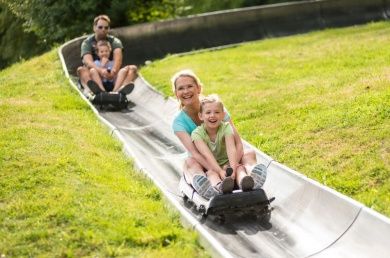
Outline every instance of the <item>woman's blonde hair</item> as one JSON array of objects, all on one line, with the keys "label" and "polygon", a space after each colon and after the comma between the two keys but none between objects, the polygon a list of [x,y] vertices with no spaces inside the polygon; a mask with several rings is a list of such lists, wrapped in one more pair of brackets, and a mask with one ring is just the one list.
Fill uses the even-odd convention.
[{"label": "woman's blonde hair", "polygon": [[[190,69],[185,69],[179,71],[172,76],[171,80],[172,90],[174,94],[176,91],[176,81],[181,77],[189,77],[193,79],[194,81],[200,88],[202,91],[202,86],[203,86],[200,80],[196,74]],[[184,108],[183,107],[183,105],[184,104],[180,103],[180,109]]]}]

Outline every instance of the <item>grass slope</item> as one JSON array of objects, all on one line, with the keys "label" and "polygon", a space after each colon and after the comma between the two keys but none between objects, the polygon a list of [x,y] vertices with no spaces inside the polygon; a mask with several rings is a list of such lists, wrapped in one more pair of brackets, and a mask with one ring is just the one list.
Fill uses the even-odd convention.
[{"label": "grass slope", "polygon": [[322,183],[343,193],[390,217],[390,47],[390,22],[380,22],[366,25],[340,29],[332,29],[295,36],[258,41],[223,50],[183,56],[170,56],[145,67],[141,71],[144,77],[167,95],[172,95],[169,79],[177,71],[184,68],[191,68],[200,76],[204,85],[203,94],[218,93],[225,103],[242,137],[278,161],[287,165]]},{"label": "grass slope", "polygon": [[119,256],[142,257],[202,257],[207,255],[197,242],[196,234],[183,229],[179,222],[179,216],[164,206],[160,193],[152,183],[143,176],[134,171],[132,163],[122,152],[121,144],[112,138],[87,105],[69,85],[68,81],[64,78],[56,51],[52,51],[40,57],[17,65],[0,72],[0,246],[0,257],[100,257]]}]

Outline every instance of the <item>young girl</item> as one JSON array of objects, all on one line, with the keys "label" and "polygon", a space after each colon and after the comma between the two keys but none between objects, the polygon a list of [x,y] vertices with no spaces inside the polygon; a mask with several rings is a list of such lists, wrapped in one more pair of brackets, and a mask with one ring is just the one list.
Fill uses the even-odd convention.
[{"label": "young girl", "polygon": [[[127,66],[123,68],[119,71],[117,76],[112,75],[111,72],[114,66],[114,61],[109,59],[112,51],[111,45],[108,41],[104,40],[99,40],[96,44],[96,54],[100,58],[94,61],[94,62],[98,69],[91,69],[90,71],[92,80],[88,81],[87,85],[94,93],[102,91],[115,92],[120,92],[126,95],[132,92],[134,85],[132,82],[122,87],[121,87],[126,75],[131,67]],[[102,70],[106,71],[107,73],[103,73]],[[108,76],[103,75],[108,74]]]},{"label": "young girl", "polygon": [[[191,133],[198,126],[202,124],[198,114],[200,110],[200,94],[202,90],[202,84],[200,80],[193,71],[186,69],[178,72],[174,74],[171,80],[172,84],[172,89],[180,104],[180,109],[175,116],[172,124],[172,128],[174,132],[187,151],[188,155],[184,163],[184,175],[187,180],[199,194],[207,199],[211,198],[218,193],[214,186],[221,182],[221,177],[225,173],[216,162],[210,162],[207,160],[215,159],[211,156],[206,158],[199,153],[191,138]],[[263,178],[266,174],[266,167],[261,164],[256,164],[256,155],[254,151],[248,151],[244,152],[242,141],[228,113],[225,114],[224,121],[229,123],[233,130],[237,155],[245,166],[247,171],[251,171],[251,175],[255,182],[254,188],[260,188],[263,184]],[[208,171],[214,171],[214,173],[208,173]]]},{"label": "young girl", "polygon": [[[112,50],[111,45],[108,41],[103,40],[99,40],[96,45],[96,49],[97,55],[100,58],[94,61],[94,62],[97,66],[97,67],[106,69],[109,74],[113,68],[114,64],[114,62],[110,60],[109,59]],[[112,91],[114,88],[114,83],[115,77],[113,78],[107,78],[100,76],[103,83],[104,87],[107,91]]]},{"label": "young girl", "polygon": [[[238,157],[235,143],[233,130],[229,122],[224,122],[225,113],[223,104],[219,99],[217,95],[210,95],[201,100],[200,105],[199,118],[203,123],[192,132],[191,137],[198,151],[211,163],[216,163],[224,170],[231,166],[232,172],[232,177],[237,179],[239,188],[245,191],[253,190],[254,185],[254,181],[252,177],[248,175],[244,167],[239,162],[241,158]],[[219,175],[222,177],[225,175]]]}]

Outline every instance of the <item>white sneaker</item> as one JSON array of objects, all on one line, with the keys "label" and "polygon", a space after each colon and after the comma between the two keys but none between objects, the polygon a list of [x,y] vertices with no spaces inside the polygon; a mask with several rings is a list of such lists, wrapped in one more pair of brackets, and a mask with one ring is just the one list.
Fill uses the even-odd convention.
[{"label": "white sneaker", "polygon": [[254,180],[254,185],[253,189],[260,189],[264,184],[266,180],[267,174],[267,169],[265,165],[261,164],[256,164],[258,165],[255,165],[251,172],[251,175]]},{"label": "white sneaker", "polygon": [[203,197],[207,199],[210,199],[219,193],[214,189],[214,188],[209,181],[206,176],[202,175],[195,175],[193,179],[192,185],[195,190]]}]

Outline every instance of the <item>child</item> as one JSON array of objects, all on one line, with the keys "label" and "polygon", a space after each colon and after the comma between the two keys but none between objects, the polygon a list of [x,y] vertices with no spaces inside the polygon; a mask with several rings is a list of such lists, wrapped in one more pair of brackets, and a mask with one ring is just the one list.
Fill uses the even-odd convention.
[{"label": "child", "polygon": [[[121,82],[125,78],[122,78],[124,73],[127,73],[128,67],[122,68],[117,76],[112,76],[111,72],[114,66],[114,61],[109,59],[112,51],[111,45],[108,41],[104,40],[99,40],[96,45],[96,54],[100,58],[94,61],[94,62],[98,68],[104,68],[108,74],[108,77],[104,77],[103,74],[95,70],[91,71],[91,75],[94,80],[89,81],[87,84],[90,89],[95,93],[97,92],[104,91],[120,92],[126,95],[130,94],[134,88],[134,84],[130,83],[122,87],[119,82],[117,77],[121,77]],[[100,77],[102,84],[101,86],[95,81],[100,81],[95,77]]]},{"label": "child", "polygon": [[[111,45],[108,41],[103,40],[99,40],[96,45],[96,49],[97,55],[100,58],[94,61],[96,65],[100,68],[105,68],[109,74],[114,66],[114,62],[109,60],[110,54],[112,50]],[[112,91],[114,87],[114,78],[111,79],[105,78],[103,76],[102,80],[103,84],[108,91]]]},{"label": "child", "polygon": [[[244,166],[239,163],[238,153],[237,152],[232,128],[229,122],[223,122],[225,113],[223,104],[216,95],[211,95],[201,100],[199,116],[203,123],[192,132],[191,137],[198,151],[210,162],[216,162],[223,169],[219,171],[232,170],[232,178],[236,180],[238,187],[244,191],[252,190],[255,184],[254,178],[249,175],[258,176],[260,175],[251,173],[253,174],[248,175]],[[256,178],[256,188],[261,187],[265,181],[265,177],[263,178]],[[225,175],[220,172],[219,176],[224,179]]]}]

